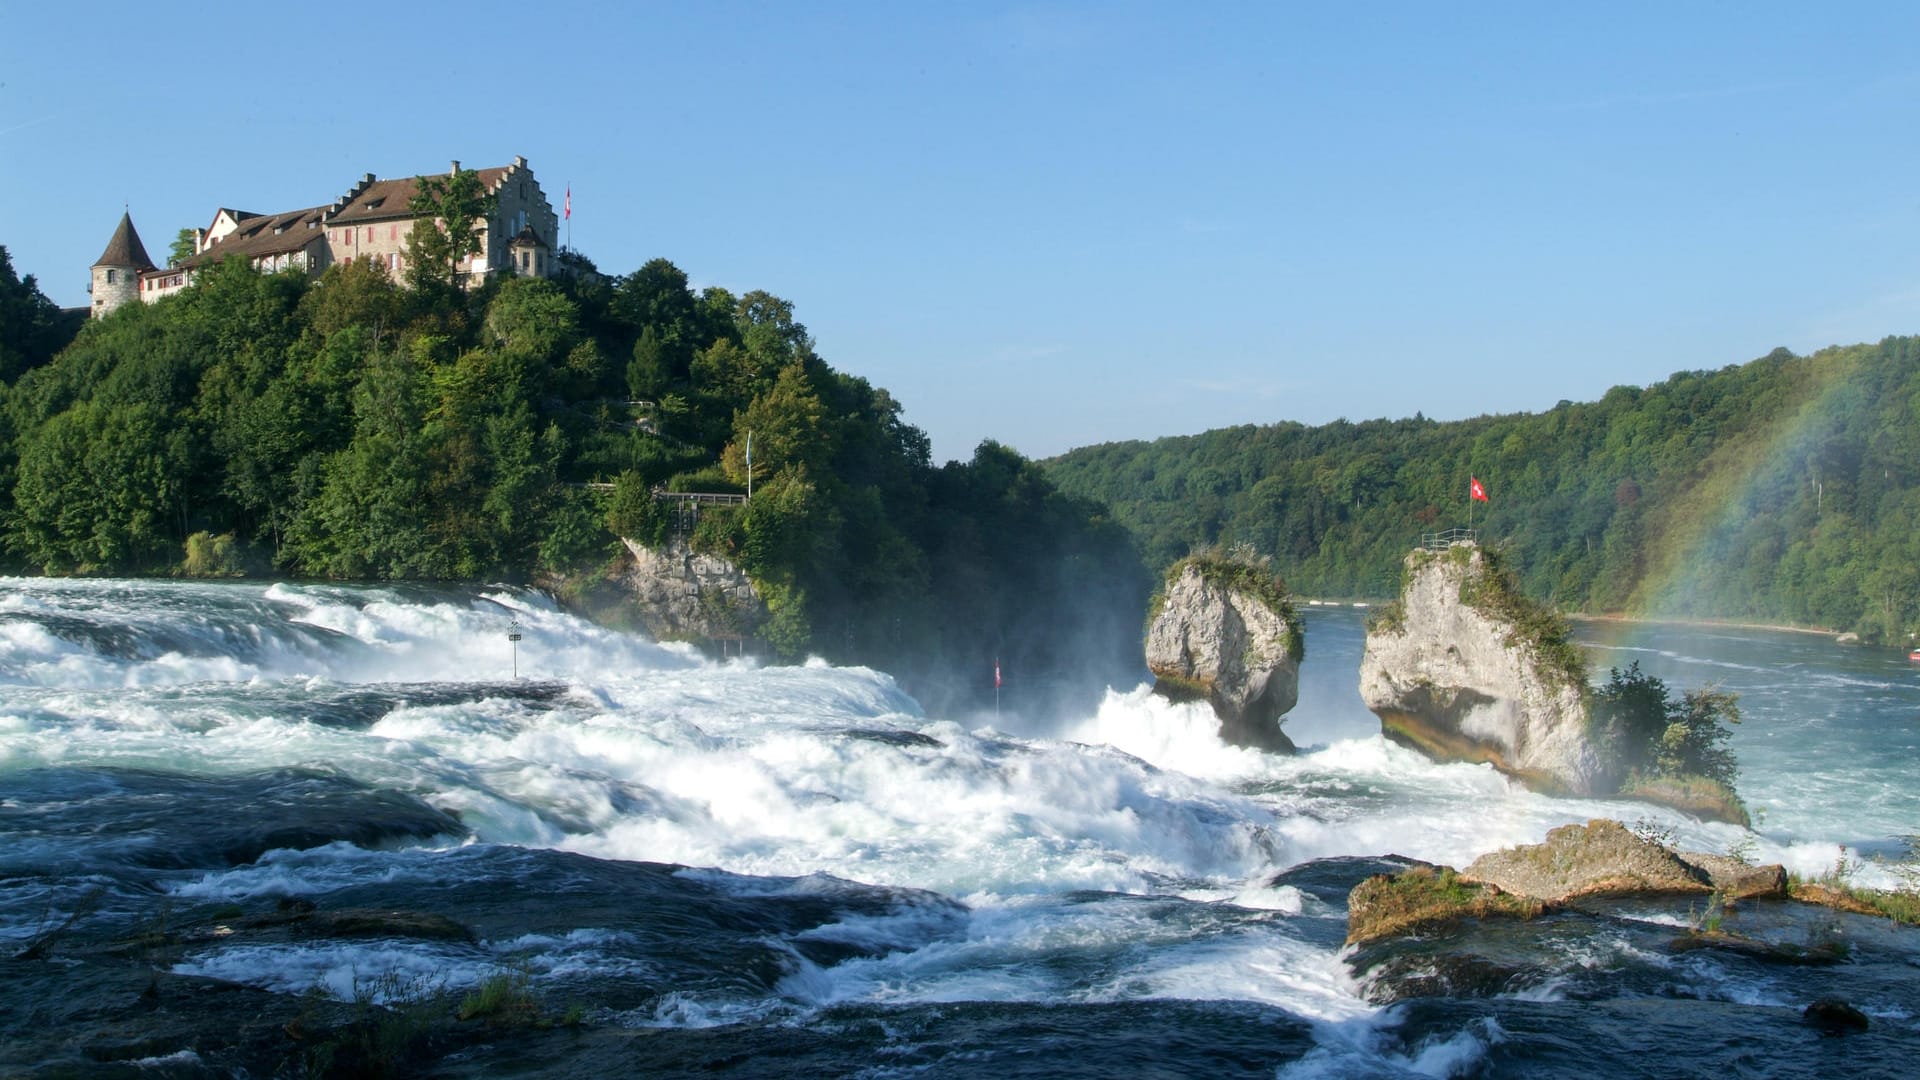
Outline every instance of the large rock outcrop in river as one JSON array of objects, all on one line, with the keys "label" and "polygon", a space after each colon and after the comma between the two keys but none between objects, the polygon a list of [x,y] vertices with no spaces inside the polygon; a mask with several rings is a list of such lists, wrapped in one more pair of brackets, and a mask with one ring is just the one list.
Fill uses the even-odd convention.
[{"label": "large rock outcrop in river", "polygon": [[1387,735],[1443,761],[1487,762],[1538,790],[1578,795],[1599,794],[1605,787],[1601,761],[1589,738],[1584,666],[1566,639],[1565,624],[1523,598],[1493,555],[1470,543],[1457,543],[1441,551],[1417,550],[1408,556],[1399,602],[1378,612],[1369,627],[1360,672],[1360,693],[1367,706],[1379,716]]},{"label": "large rock outcrop in river", "polygon": [[1169,571],[1146,635],[1146,661],[1156,680],[1156,691],[1178,700],[1206,698],[1220,719],[1222,738],[1240,745],[1291,753],[1294,747],[1281,728],[1281,718],[1297,701],[1299,663],[1304,651],[1301,623],[1281,587],[1264,562],[1246,554],[1221,555],[1209,553],[1183,560]]}]

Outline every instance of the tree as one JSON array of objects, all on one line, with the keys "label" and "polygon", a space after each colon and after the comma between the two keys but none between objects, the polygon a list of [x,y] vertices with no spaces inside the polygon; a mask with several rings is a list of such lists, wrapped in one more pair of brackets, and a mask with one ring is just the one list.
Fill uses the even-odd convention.
[{"label": "tree", "polygon": [[189,227],[184,227],[178,231],[169,248],[168,263],[169,267],[176,267],[197,253],[197,230]]},{"label": "tree", "polygon": [[417,177],[415,193],[408,203],[409,211],[426,219],[415,222],[407,241],[407,275],[416,289],[435,286],[459,286],[464,279],[461,262],[482,250],[480,235],[483,221],[493,213],[498,196],[485,190],[476,171],[461,169],[442,176]]},{"label": "tree", "polygon": [[60,309],[40,291],[34,276],[17,277],[5,246],[0,244],[0,380],[11,381],[24,371],[45,364],[72,334],[63,330]]},{"label": "tree", "polygon": [[1736,695],[1713,689],[1690,691],[1674,702],[1664,680],[1642,673],[1636,661],[1625,671],[1612,668],[1608,682],[1595,692],[1592,711],[1593,735],[1615,785],[1632,778],[1703,776],[1731,789],[1739,773],[1733,752],[1724,745],[1731,733],[1725,725],[1740,721]]}]

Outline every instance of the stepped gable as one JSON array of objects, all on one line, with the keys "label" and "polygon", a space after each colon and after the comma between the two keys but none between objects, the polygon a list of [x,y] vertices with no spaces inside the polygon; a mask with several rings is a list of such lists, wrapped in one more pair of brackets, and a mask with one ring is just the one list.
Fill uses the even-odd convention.
[{"label": "stepped gable", "polygon": [[[418,191],[420,176],[381,180],[368,173],[344,196],[328,209],[326,224],[348,226],[412,218],[417,216],[408,207]],[[476,170],[482,189],[488,192],[496,191],[515,167],[510,165]],[[454,170],[459,168],[459,162],[453,161]],[[436,177],[450,176],[449,172]]]},{"label": "stepped gable", "polygon": [[96,267],[131,267],[138,270],[154,269],[155,265],[149,256],[130,218],[130,211],[124,213],[103,254],[92,265]]}]

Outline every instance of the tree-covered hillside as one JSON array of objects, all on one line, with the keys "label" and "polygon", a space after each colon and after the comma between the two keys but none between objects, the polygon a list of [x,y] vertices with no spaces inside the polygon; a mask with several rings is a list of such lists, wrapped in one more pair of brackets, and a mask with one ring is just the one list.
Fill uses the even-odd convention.
[{"label": "tree-covered hillside", "polygon": [[1276,567],[1298,593],[1390,597],[1398,584],[1400,560],[1423,532],[1467,525],[1468,476],[1479,476],[1491,497],[1474,508],[1483,541],[1505,545],[1528,594],[1570,610],[1700,618],[1749,619],[1856,630],[1871,640],[1899,641],[1920,625],[1920,338],[1890,338],[1876,345],[1831,348],[1805,358],[1780,350],[1746,365],[1679,374],[1645,389],[1618,386],[1596,403],[1563,403],[1549,411],[1442,423],[1422,418],[1222,429],[1194,436],[1084,447],[1045,464],[1064,492],[1105,501],[1140,540],[1150,564],[1165,564],[1199,545],[1245,542],[1276,556]]},{"label": "tree-covered hillside", "polygon": [[899,404],[883,390],[825,364],[789,302],[761,291],[693,290],[675,265],[660,258],[623,277],[604,277],[575,255],[558,280],[511,279],[466,292],[427,273],[407,288],[368,262],[336,265],[315,281],[296,271],[262,275],[235,258],[207,267],[183,293],[90,323],[51,363],[21,359],[22,373],[0,391],[0,544],[7,570],[59,574],[271,573],[341,579],[529,580],[538,575],[592,577],[620,555],[613,525],[647,524],[649,489],[742,491],[747,434],[753,432],[754,499],[744,509],[711,511],[694,540],[741,563],[758,582],[773,611],[766,637],[776,652],[867,662],[929,685],[938,672],[959,671],[990,695],[994,655],[1005,657],[1011,681],[1070,668],[1132,671],[1149,582],[1128,535],[1094,503],[1058,493],[1036,464],[989,442],[970,461],[934,466],[925,434],[901,421]]}]

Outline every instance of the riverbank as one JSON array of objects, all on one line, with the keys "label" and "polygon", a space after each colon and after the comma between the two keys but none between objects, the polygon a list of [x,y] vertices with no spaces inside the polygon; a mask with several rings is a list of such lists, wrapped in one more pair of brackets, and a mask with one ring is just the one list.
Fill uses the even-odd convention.
[{"label": "riverbank", "polygon": [[1843,632],[1828,628],[1729,620],[1647,617],[1608,613],[1566,613],[1565,618],[1574,622],[1643,625],[1658,625],[1699,629],[1720,629],[1790,633],[1838,638]]}]

